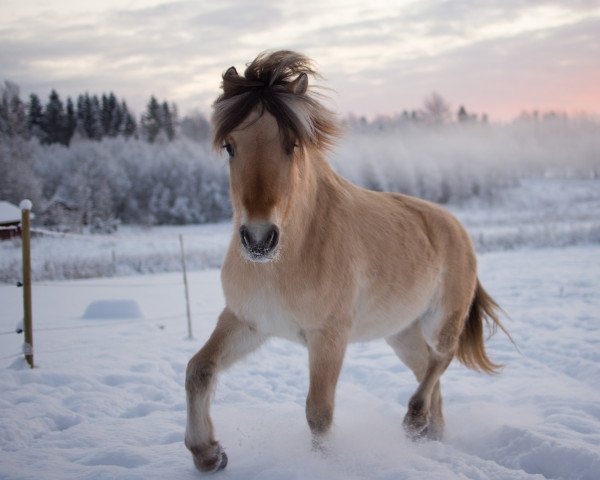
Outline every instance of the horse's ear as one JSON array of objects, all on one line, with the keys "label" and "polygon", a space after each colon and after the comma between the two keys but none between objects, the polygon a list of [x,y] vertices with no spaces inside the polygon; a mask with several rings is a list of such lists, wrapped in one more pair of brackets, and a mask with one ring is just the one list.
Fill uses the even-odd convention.
[{"label": "horse's ear", "polygon": [[292,93],[300,95],[305,94],[307,90],[308,86],[308,77],[306,73],[301,73],[298,77],[287,85],[287,89]]},{"label": "horse's ear", "polygon": [[231,94],[232,90],[235,85],[233,80],[239,77],[238,73],[234,66],[230,66],[223,75],[222,87],[225,95]]},{"label": "horse's ear", "polygon": [[237,71],[235,67],[234,66],[230,66],[226,71],[223,76],[224,79],[229,79],[227,78],[235,77],[239,76]]}]

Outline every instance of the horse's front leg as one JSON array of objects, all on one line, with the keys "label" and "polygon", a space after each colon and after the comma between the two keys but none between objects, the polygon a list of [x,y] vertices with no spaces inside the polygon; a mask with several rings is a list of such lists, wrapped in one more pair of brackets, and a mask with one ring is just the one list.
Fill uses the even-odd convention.
[{"label": "horse's front leg", "polygon": [[241,321],[226,307],[221,314],[215,329],[203,348],[192,357],[188,364],[186,372],[187,422],[185,437],[185,445],[191,451],[196,467],[203,472],[210,472],[225,468],[227,462],[227,458],[219,443],[215,440],[213,427],[209,412],[210,398],[216,383],[216,376],[218,372],[230,366],[242,357],[259,347],[264,341],[266,337],[258,332],[248,324]]},{"label": "horse's front leg", "polygon": [[328,432],[332,423],[335,398],[336,387],[343,361],[347,343],[347,332],[343,329],[337,330],[333,328],[310,333],[307,337],[309,353],[310,382],[306,405],[306,415],[309,426],[313,434],[313,440],[317,446],[323,435]]}]

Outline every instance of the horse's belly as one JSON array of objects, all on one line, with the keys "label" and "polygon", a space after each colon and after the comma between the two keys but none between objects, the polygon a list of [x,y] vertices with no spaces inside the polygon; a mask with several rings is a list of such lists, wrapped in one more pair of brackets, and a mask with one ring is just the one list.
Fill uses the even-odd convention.
[{"label": "horse's belly", "polygon": [[385,298],[373,296],[365,293],[357,298],[355,303],[352,327],[350,334],[350,342],[368,341],[391,336],[405,329],[425,313],[431,304],[434,292],[434,281],[431,284],[418,289],[414,289],[409,295],[389,295]]},{"label": "horse's belly", "polygon": [[412,308],[408,309],[403,306],[385,311],[381,310],[365,312],[355,317],[350,334],[350,342],[359,342],[370,341],[375,339],[388,337],[406,328],[416,320],[419,316],[419,311]]}]

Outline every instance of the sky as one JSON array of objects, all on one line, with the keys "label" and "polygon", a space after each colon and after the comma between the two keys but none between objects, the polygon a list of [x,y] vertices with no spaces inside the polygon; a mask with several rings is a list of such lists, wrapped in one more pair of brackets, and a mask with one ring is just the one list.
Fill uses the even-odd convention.
[{"label": "sky", "polygon": [[209,114],[212,101],[219,94],[220,75],[232,64],[240,71],[262,50],[284,48],[300,51],[314,60],[324,78],[318,82],[331,89],[328,93],[338,113],[372,116],[379,114],[391,115],[421,107],[426,96],[438,91],[456,111],[461,104],[470,112],[487,113],[492,120],[509,121],[525,110],[553,111],[600,114],[600,0],[545,1],[541,0],[458,0],[443,1],[413,0],[267,0],[172,1],[150,0],[52,0],[0,0],[0,81],[9,80],[18,84],[25,99],[32,91],[45,100],[53,88],[63,97],[112,91],[141,114],[150,96],[176,103],[183,114],[196,110]]}]

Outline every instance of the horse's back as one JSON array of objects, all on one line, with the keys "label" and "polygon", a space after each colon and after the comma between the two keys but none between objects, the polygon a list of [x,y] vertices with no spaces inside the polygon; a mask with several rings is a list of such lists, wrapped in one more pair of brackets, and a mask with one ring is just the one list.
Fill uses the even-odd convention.
[{"label": "horse's back", "polygon": [[355,187],[356,200],[349,215],[350,231],[360,234],[353,236],[361,243],[360,248],[365,259],[382,274],[401,266],[404,275],[413,278],[424,274],[428,270],[446,270],[450,267],[457,268],[459,263],[467,270],[475,268],[475,253],[470,237],[460,222],[446,209],[434,203],[404,194],[373,191]]}]

